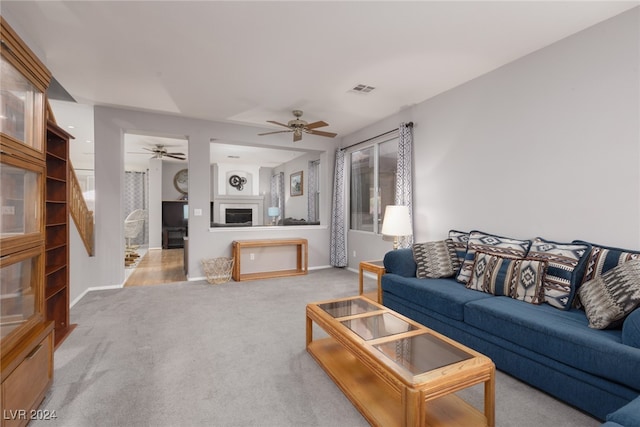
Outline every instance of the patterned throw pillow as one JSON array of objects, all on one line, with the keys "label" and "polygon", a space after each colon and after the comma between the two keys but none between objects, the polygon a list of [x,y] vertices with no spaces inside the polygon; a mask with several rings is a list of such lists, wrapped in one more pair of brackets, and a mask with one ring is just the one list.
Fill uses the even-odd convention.
[{"label": "patterned throw pillow", "polygon": [[587,255],[592,247],[588,244],[559,243],[544,240],[536,237],[526,257],[547,262],[547,269],[544,282],[544,292],[546,302],[554,307],[564,310],[570,309],[574,295],[583,273]]},{"label": "patterned throw pillow", "polygon": [[459,267],[453,243],[450,239],[442,241],[438,241],[423,243],[417,243],[412,246],[414,258],[417,266],[416,277],[421,278],[433,278],[452,277]]},{"label": "patterned throw pillow", "polygon": [[467,250],[467,248],[469,237],[470,232],[465,232],[454,230],[450,230],[448,236],[452,243],[454,247],[458,261],[459,267],[464,261]]},{"label": "patterned throw pillow", "polygon": [[[588,257],[586,264],[584,276],[582,283],[585,283],[601,275],[623,263],[633,259],[640,259],[640,252],[629,250],[603,246],[603,245],[592,244],[592,249]],[[588,242],[580,241],[575,241],[572,243],[588,244]]]},{"label": "patterned throw pillow", "polygon": [[524,258],[531,244],[531,240],[519,240],[487,234],[479,231],[472,231],[469,236],[469,240],[465,258],[457,277],[457,281],[467,284],[470,280],[476,252],[480,251],[491,254],[512,258]]},{"label": "patterned throw pillow", "polygon": [[640,305],[640,260],[631,260],[617,266],[603,274],[583,284],[578,291],[580,299],[584,307],[589,323],[589,327],[597,329],[604,329],[608,327],[620,325],[624,318]]},{"label": "patterned throw pillow", "polygon": [[546,268],[546,262],[520,258],[516,259],[502,257],[482,252],[476,252],[471,278],[466,287],[472,289],[495,295],[502,295],[533,304],[540,304],[544,302],[543,281]]}]

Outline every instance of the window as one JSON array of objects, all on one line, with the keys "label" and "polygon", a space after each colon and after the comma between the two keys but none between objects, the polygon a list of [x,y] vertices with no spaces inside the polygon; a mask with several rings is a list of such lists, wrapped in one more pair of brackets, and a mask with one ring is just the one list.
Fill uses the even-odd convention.
[{"label": "window", "polygon": [[393,205],[395,201],[395,193],[397,158],[397,136],[391,139],[383,140],[370,146],[351,153],[350,213],[351,217],[350,228],[355,230],[379,233],[382,223],[384,211],[387,205]]}]

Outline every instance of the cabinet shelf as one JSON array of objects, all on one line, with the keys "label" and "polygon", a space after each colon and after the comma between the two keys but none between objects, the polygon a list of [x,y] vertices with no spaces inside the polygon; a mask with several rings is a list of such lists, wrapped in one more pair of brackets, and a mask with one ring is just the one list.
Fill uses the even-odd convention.
[{"label": "cabinet shelf", "polygon": [[50,265],[45,268],[45,276],[48,276],[66,267],[66,264],[57,264],[55,265]]},{"label": "cabinet shelf", "polygon": [[55,223],[48,223],[47,222],[46,227],[53,227],[64,226],[67,224],[64,222],[59,222]]},{"label": "cabinet shelf", "polygon": [[62,155],[58,155],[58,154],[51,151],[47,150],[46,154],[52,158],[56,158],[61,161],[66,163],[66,159],[64,158],[64,154]]},{"label": "cabinet shelf", "polygon": [[46,223],[45,232],[46,238],[45,255],[46,259],[45,268],[45,304],[47,319],[54,321],[55,339],[56,348],[72,330],[74,326],[69,324],[69,261],[68,248],[69,236],[68,189],[68,164],[69,141],[72,137],[53,123],[49,122],[47,126],[46,165],[46,192],[45,196],[46,204]]},{"label": "cabinet shelf", "polygon": [[56,286],[48,287],[45,290],[45,299],[48,300],[50,299],[60,292],[65,290],[65,288],[64,284],[61,284]]}]

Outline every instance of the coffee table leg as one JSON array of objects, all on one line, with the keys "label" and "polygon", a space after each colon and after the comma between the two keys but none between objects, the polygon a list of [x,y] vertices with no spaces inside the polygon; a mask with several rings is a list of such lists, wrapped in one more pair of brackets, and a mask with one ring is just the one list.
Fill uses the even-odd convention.
[{"label": "coffee table leg", "polygon": [[495,368],[491,370],[490,379],[485,382],[485,394],[484,398],[485,410],[485,415],[487,422],[488,427],[495,427]]},{"label": "coffee table leg", "polygon": [[306,346],[308,347],[309,345],[312,341],[312,321],[307,315],[306,320]]},{"label": "coffee table leg", "polygon": [[426,418],[425,409],[425,397],[421,392],[405,388],[404,388],[402,397],[404,409],[404,422],[402,425],[406,427],[420,427],[424,426],[425,416]]}]

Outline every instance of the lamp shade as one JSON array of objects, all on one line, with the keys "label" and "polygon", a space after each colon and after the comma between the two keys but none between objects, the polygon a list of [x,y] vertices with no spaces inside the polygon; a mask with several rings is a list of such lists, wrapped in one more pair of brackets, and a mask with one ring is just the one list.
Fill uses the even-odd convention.
[{"label": "lamp shade", "polygon": [[269,207],[268,210],[268,216],[271,217],[276,217],[280,215],[280,209],[277,207]]},{"label": "lamp shade", "polygon": [[408,206],[400,205],[387,205],[385,211],[381,234],[388,236],[405,236],[412,235],[412,226]]}]

